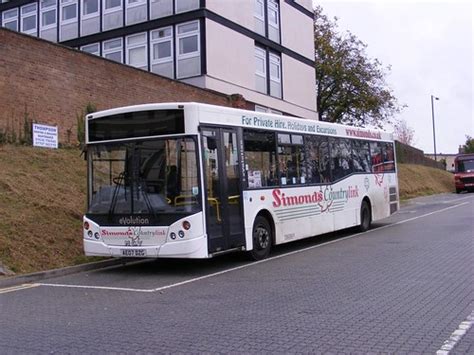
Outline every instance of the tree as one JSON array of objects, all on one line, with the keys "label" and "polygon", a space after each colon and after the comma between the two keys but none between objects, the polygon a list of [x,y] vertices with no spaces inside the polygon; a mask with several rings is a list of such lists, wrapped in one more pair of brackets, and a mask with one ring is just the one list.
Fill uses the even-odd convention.
[{"label": "tree", "polygon": [[337,30],[337,18],[330,20],[323,14],[322,9],[319,5],[315,10],[314,32],[315,40],[315,58],[317,93],[317,109],[321,120],[359,126],[374,125],[378,127],[390,122],[391,117],[396,113],[400,112],[401,108],[385,81],[386,74],[390,71],[390,67],[383,68],[381,62],[376,59],[368,59],[365,52],[367,46],[355,36],[348,31],[341,35]]},{"label": "tree", "polygon": [[406,121],[402,119],[397,119],[393,125],[395,138],[400,142],[408,145],[412,145],[414,142],[414,130],[410,127],[408,125]]},{"label": "tree", "polygon": [[466,142],[463,146],[462,148],[464,153],[474,153],[474,138],[468,135],[466,135]]}]

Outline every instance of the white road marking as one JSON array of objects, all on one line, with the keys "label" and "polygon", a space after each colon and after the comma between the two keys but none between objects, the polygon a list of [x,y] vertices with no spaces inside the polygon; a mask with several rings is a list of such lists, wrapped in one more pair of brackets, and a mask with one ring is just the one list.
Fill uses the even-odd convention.
[{"label": "white road marking", "polygon": [[72,288],[93,289],[109,290],[120,291],[124,291],[143,292],[147,293],[151,292],[155,292],[154,289],[144,289],[126,288],[116,287],[96,286],[78,285],[62,284],[40,283],[37,284],[37,286],[59,287],[66,288]]},{"label": "white road marking", "polygon": [[39,286],[39,284],[22,284],[24,285],[20,285],[2,289],[0,289],[0,294],[3,294],[16,291],[27,289]]},{"label": "white road marking", "polygon": [[139,292],[145,293],[158,292],[188,284],[221,275],[271,261],[325,246],[353,238],[362,235],[382,230],[383,229],[409,222],[462,206],[470,203],[469,202],[465,202],[421,215],[387,225],[372,229],[365,232],[358,233],[320,244],[297,250],[262,260],[246,264],[217,272],[199,277],[156,288],[150,289],[123,288],[115,287],[97,286],[77,285],[59,284],[39,283],[34,285],[53,287],[76,288],[122,291]]},{"label": "white road marking", "polygon": [[470,315],[466,318],[451,335],[449,339],[445,341],[443,345],[436,353],[438,355],[448,355],[454,348],[458,344],[461,339],[469,330],[474,324],[474,311],[472,311]]}]

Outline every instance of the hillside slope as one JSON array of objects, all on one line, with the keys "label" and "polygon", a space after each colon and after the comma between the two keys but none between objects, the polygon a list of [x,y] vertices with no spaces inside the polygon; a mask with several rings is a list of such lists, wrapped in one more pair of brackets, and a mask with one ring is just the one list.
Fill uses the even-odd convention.
[{"label": "hillside slope", "polygon": [[411,164],[398,164],[398,173],[399,181],[400,197],[402,200],[418,196],[425,195],[454,192],[454,175],[445,171],[433,168]]},{"label": "hillside slope", "polygon": [[5,145],[0,147],[0,260],[15,273],[26,273],[71,265],[85,260],[82,253],[81,226],[85,204],[86,186],[86,165],[78,149],[65,149],[55,150]]},{"label": "hillside slope", "polygon": [[[92,260],[83,256],[81,227],[86,198],[86,164],[77,149],[50,150],[37,148],[10,146],[0,146],[0,261],[16,273],[26,273],[71,265]],[[401,164],[399,168],[399,179],[401,198],[408,198],[421,195],[453,191],[453,178],[451,174],[435,169],[419,166]]]}]

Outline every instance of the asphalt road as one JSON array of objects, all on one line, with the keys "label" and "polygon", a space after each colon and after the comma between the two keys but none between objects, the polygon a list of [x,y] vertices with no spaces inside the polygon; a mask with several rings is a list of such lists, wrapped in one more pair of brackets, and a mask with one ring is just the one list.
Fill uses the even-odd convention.
[{"label": "asphalt road", "polygon": [[415,199],[404,205],[398,214],[377,224],[374,229],[366,233],[342,232],[276,247],[271,258],[262,262],[251,263],[239,254],[201,261],[185,260],[162,260],[142,262],[47,280],[41,283],[0,290],[0,353],[315,353],[447,353],[474,353],[474,211],[474,194],[453,194]]}]

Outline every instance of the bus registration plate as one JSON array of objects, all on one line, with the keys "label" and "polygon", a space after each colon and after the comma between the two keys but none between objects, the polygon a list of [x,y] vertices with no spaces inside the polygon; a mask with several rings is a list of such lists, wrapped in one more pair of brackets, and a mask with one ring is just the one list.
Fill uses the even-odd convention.
[{"label": "bus registration plate", "polygon": [[146,255],[146,250],[144,249],[121,249],[121,252],[123,256],[130,257],[145,257]]}]

